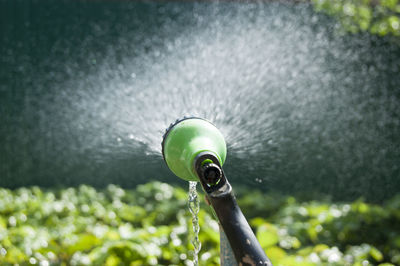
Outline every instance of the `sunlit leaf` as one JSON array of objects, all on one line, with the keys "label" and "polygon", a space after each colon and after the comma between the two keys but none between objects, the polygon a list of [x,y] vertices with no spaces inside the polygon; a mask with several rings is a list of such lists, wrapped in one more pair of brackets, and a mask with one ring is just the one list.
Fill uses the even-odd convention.
[{"label": "sunlit leaf", "polygon": [[279,238],[276,227],[270,224],[266,223],[258,227],[256,235],[258,240],[259,240],[261,247],[264,248],[264,249],[277,244],[279,242]]}]

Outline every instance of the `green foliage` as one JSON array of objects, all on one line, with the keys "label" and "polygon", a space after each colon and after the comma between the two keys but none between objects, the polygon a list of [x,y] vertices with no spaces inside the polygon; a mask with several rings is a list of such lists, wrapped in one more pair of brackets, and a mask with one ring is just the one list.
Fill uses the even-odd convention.
[{"label": "green foliage", "polygon": [[[19,189],[14,191],[0,188],[0,265],[28,265],[32,264],[45,265],[185,265],[192,255],[190,214],[187,209],[187,192],[180,188],[174,188],[167,184],[156,182],[139,186],[134,190],[125,190],[112,184],[102,191],[83,185],[78,188],[72,188],[53,190],[43,190],[37,187]],[[247,216],[262,246],[275,265],[378,265],[383,266],[400,265],[400,195],[381,205],[370,204],[360,200],[350,203],[332,203],[326,199],[318,201],[306,200],[301,202],[298,198],[254,192],[250,193],[238,193],[239,203]],[[199,215],[202,249],[200,253],[200,265],[219,265],[219,243],[218,226],[209,209],[203,201]]]},{"label": "green foliage", "polygon": [[[0,265],[45,263],[42,265],[168,265],[179,265],[189,258],[192,247],[190,243],[190,218],[187,209],[187,192],[162,183],[151,183],[139,186],[135,191],[124,190],[112,184],[102,191],[83,185],[78,188],[44,191],[36,187],[30,189],[22,188],[15,191],[0,189]],[[208,265],[216,265],[218,254],[217,224],[203,208],[199,213],[202,223],[202,230],[200,236],[206,255],[202,257],[202,262]]]},{"label": "green foliage", "polygon": [[400,0],[312,0],[312,2],[317,11],[322,11],[337,18],[340,22],[345,30],[354,33],[361,31],[369,31],[370,33],[382,36],[389,35],[399,37],[400,35]]},{"label": "green foliage", "polygon": [[276,195],[265,195],[255,192],[241,197],[240,204],[248,217],[255,217],[254,213],[245,211],[250,208],[251,199],[255,199],[254,205],[257,209],[259,202],[264,202],[266,216],[261,212],[257,215],[265,218],[256,217],[250,220],[252,225],[256,230],[260,243],[266,250],[274,265],[400,265],[400,238],[398,234],[400,230],[400,195],[381,205],[369,204],[360,199],[352,203],[333,203],[328,200],[317,201],[311,200],[300,202],[292,197],[284,197]]}]

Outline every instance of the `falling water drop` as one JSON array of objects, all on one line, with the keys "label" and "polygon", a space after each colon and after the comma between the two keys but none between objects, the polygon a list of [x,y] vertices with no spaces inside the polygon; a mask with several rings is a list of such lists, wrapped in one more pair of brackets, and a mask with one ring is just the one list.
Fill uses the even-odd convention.
[{"label": "falling water drop", "polygon": [[189,209],[192,215],[192,223],[194,235],[192,241],[193,247],[194,245],[193,265],[196,266],[198,265],[198,255],[201,248],[201,243],[199,239],[199,232],[200,228],[198,219],[198,215],[200,206],[199,205],[199,201],[196,186],[197,186],[197,182],[193,181],[189,181]]}]

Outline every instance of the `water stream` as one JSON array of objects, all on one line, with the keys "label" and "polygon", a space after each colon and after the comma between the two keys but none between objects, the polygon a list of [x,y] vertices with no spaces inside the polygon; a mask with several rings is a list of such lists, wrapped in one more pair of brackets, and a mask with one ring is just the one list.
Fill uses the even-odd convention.
[{"label": "water stream", "polygon": [[188,203],[190,212],[192,215],[192,223],[193,231],[194,235],[193,236],[192,243],[194,247],[193,258],[193,262],[194,266],[198,266],[198,255],[200,251],[201,247],[201,243],[199,239],[199,233],[200,229],[198,217],[199,209],[200,209],[198,196],[197,189],[197,182],[195,181],[189,181],[189,196]]}]

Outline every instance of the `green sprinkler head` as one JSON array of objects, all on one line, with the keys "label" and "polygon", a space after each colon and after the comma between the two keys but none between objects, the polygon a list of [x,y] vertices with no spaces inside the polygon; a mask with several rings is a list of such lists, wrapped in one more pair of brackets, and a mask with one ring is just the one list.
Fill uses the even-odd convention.
[{"label": "green sprinkler head", "polygon": [[[182,119],[178,120],[169,127],[164,135],[162,143],[162,151],[163,157],[167,165],[174,174],[183,179],[189,181],[198,181],[199,178],[195,168],[200,164],[203,165],[207,163],[211,165],[213,163],[220,166],[221,168],[226,158],[226,143],[220,131],[210,122],[204,119],[193,117],[185,117]],[[201,156],[205,154],[212,156]],[[214,171],[211,168],[207,171]],[[213,174],[209,174],[210,178]]]},{"label": "green sprinkler head", "polygon": [[238,265],[255,265],[272,266],[269,260],[236,202],[232,189],[223,171],[222,166],[225,161],[226,155],[226,144],[222,135],[216,127],[206,120],[194,117],[186,118],[178,120],[167,129],[162,142],[162,153],[165,161],[172,172],[179,177],[188,181],[199,181],[207,197],[208,202],[212,207],[229,242],[229,245],[234,254]]}]

